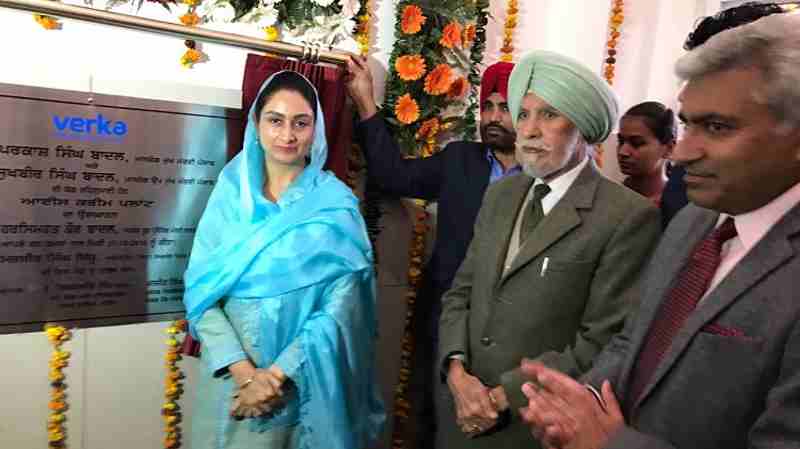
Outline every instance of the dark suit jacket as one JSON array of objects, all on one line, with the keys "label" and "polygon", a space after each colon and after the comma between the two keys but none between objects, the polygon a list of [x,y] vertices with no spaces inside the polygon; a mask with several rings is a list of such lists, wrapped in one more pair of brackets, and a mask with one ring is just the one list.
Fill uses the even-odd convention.
[{"label": "dark suit jacket", "polygon": [[[698,449],[791,448],[800,447],[800,300],[796,289],[800,275],[800,207],[796,207],[782,218],[703,301],[691,315],[674,341],[633,410],[625,410],[628,426],[606,447],[616,449]],[[620,401],[625,404],[633,364],[659,307],[693,248],[716,225],[718,213],[689,204],[672,222],[654,255],[642,286],[642,301],[638,314],[627,323],[625,331],[614,338],[585,379],[598,387],[604,378],[610,380]]]},{"label": "dark suit jacket", "polygon": [[663,226],[665,229],[672,219],[688,202],[686,190],[686,185],[684,181],[685,168],[680,166],[670,166],[667,171],[668,179],[661,196],[660,206],[662,217]]},{"label": "dark suit jacket", "polygon": [[488,147],[480,142],[453,142],[431,157],[419,159],[404,159],[398,146],[386,127],[383,116],[379,113],[357,125],[356,134],[367,159],[369,176],[385,191],[399,196],[417,198],[438,202],[437,227],[437,236],[432,255],[426,271],[438,290],[447,290],[457,269],[463,259],[472,236],[474,223],[486,188],[489,183],[490,164],[486,156]]},{"label": "dark suit jacket", "polygon": [[[635,285],[641,269],[658,240],[661,227],[659,213],[650,201],[630,190],[603,177],[590,162],[581,172],[567,192],[527,238],[508,272],[504,276],[502,270],[515,220],[533,179],[523,174],[503,179],[489,187],[475,226],[475,235],[451,288],[442,299],[443,309],[440,324],[440,367],[451,352],[463,352],[470,371],[488,385],[503,385],[514,415],[509,426],[491,435],[467,440],[455,425],[455,417],[444,418],[440,428],[447,434],[447,448],[477,448],[534,447],[530,433],[515,414],[527,402],[520,390],[523,380],[518,368],[523,357],[533,358],[573,375],[584,373],[591,367],[594,358],[613,335],[620,330],[629,307],[626,292]],[[450,397],[442,407],[453,409]],[[547,270],[543,270],[544,258],[548,260]]]}]

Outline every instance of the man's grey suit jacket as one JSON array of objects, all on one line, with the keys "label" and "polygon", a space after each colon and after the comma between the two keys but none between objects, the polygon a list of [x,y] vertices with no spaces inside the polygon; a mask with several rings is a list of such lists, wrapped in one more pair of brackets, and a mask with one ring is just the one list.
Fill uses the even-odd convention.
[{"label": "man's grey suit jacket", "polygon": [[[463,352],[470,371],[488,385],[503,385],[514,413],[510,428],[468,441],[455,426],[455,417],[442,418],[443,432],[450,432],[446,447],[524,447],[535,442],[516,415],[516,410],[527,403],[521,391],[523,380],[518,368],[523,357],[538,359],[549,365],[574,375],[582,374],[591,367],[594,358],[613,335],[621,330],[629,306],[627,293],[636,283],[640,272],[658,241],[661,229],[659,212],[649,201],[628,189],[605,178],[589,162],[565,194],[528,237],[509,270],[503,275],[503,267],[515,220],[534,179],[522,174],[506,178],[489,187],[477,218],[473,239],[451,288],[443,298],[443,311],[440,323],[440,367],[451,352]],[[442,407],[452,409],[452,399],[448,396]]]},{"label": "man's grey suit jacket", "polygon": [[[610,442],[608,449],[693,449],[800,448],[800,288],[800,207],[796,207],[783,217],[700,304],[686,322],[640,397],[625,409],[628,426]],[[627,403],[632,367],[658,309],[694,247],[717,223],[719,213],[689,205],[671,223],[653,257],[642,286],[639,312],[628,321],[624,332],[614,337],[585,379],[598,387],[605,378],[610,380],[621,403]]]}]

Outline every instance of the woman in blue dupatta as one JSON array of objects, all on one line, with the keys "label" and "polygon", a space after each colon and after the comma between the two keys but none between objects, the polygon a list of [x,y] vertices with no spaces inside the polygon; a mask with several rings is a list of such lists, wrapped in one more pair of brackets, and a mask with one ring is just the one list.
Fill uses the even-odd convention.
[{"label": "woman in blue dupatta", "polygon": [[191,449],[244,449],[303,448],[366,449],[378,438],[385,416],[375,382],[374,361],[377,323],[372,252],[356,198],[346,186],[323,168],[327,153],[324,119],[314,86],[297,72],[279,72],[265,82],[250,112],[242,151],[223,168],[199,224],[185,278],[185,302],[191,333],[202,342],[202,368],[191,420]]}]

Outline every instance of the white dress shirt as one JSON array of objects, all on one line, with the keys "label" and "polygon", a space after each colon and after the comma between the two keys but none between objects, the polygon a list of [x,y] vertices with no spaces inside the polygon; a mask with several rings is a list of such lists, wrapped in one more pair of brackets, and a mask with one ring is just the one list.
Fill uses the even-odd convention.
[{"label": "white dress shirt", "polygon": [[[721,251],[721,261],[701,302],[733,269],[744,257],[786,213],[800,202],[800,183],[798,183],[762,207],[740,215],[733,216],[737,235],[723,244]],[[721,213],[716,226],[720,226],[729,215]]]},{"label": "white dress shirt", "polygon": [[[569,189],[587,164],[589,160],[588,155],[578,165],[547,183],[551,190],[541,201],[543,212],[545,216],[554,208]],[[546,183],[537,177],[529,189],[522,206],[518,211],[508,248],[506,259],[504,265],[504,272],[510,268],[521,247],[520,238],[520,232],[522,220],[525,212],[528,208],[533,206],[529,203],[533,200],[534,189],[536,185]]]}]

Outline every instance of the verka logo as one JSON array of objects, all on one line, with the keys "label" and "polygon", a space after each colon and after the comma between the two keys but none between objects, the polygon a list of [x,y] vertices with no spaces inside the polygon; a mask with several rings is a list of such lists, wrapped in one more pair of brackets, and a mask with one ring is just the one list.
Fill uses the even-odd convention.
[{"label": "verka logo", "polygon": [[52,119],[55,130],[58,137],[80,140],[122,140],[128,132],[128,127],[126,123],[122,121],[115,121],[107,119],[103,115],[98,113],[96,118],[89,118],[66,116],[53,115]]}]

